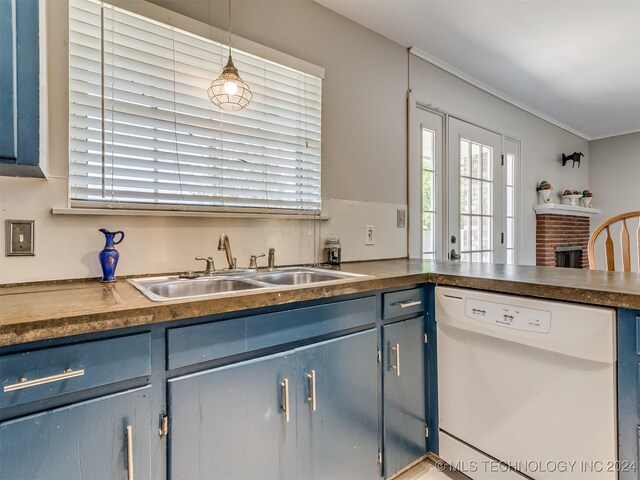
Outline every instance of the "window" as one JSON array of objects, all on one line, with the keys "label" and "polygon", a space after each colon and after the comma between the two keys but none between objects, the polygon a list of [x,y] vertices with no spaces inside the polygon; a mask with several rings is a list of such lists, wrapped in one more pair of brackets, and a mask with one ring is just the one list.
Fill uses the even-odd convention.
[{"label": "window", "polygon": [[435,148],[436,132],[430,129],[423,127],[422,132],[422,234],[422,259],[436,260],[436,237],[435,184],[436,180],[435,171]]},{"label": "window", "polygon": [[255,95],[248,108],[237,112],[222,112],[209,101],[207,92],[210,82],[218,76],[227,59],[228,46],[143,16],[92,0],[70,0],[69,20],[70,82],[70,194],[72,206],[104,206],[126,208],[202,208],[210,210],[305,211],[320,211],[321,139],[321,78],[238,50],[233,50],[234,62]]},{"label": "window", "polygon": [[505,136],[504,145],[504,165],[506,196],[505,200],[506,210],[506,220],[504,230],[504,239],[506,254],[506,264],[517,264],[517,253],[516,246],[518,243],[518,226],[519,197],[517,193],[519,189],[520,161],[520,143],[517,141]]},{"label": "window", "polygon": [[493,244],[493,189],[494,185],[493,172],[493,148],[461,137],[460,142],[460,231],[461,243],[460,252],[462,261],[487,262],[493,262],[494,249]]}]

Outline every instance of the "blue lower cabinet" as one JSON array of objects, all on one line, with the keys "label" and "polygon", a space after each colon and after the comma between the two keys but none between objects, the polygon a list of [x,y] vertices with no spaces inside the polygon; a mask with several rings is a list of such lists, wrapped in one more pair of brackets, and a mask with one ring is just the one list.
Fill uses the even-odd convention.
[{"label": "blue lower cabinet", "polygon": [[169,450],[169,471],[171,479],[241,479],[258,478],[266,480],[296,478],[296,416],[295,363],[293,351],[256,359],[168,380],[168,396],[170,421]]},{"label": "blue lower cabinet", "polygon": [[383,326],[383,347],[382,351],[383,361],[383,438],[384,476],[387,478],[426,454],[425,359],[425,328],[423,316]]},{"label": "blue lower cabinet", "polygon": [[289,479],[294,478],[317,479],[370,479],[379,477],[377,458],[378,413],[376,352],[377,344],[375,328],[367,331],[316,344],[296,350],[243,362],[169,380],[169,470],[171,479]]},{"label": "blue lower cabinet", "polygon": [[151,422],[149,394],[151,387],[147,386],[12,420],[0,424],[0,478],[16,480],[57,479],[73,480],[77,479],[106,480],[127,478],[131,469],[135,478],[145,479],[151,476],[150,446]]},{"label": "blue lower cabinet", "polygon": [[620,467],[619,480],[638,480],[639,476],[640,462],[640,312],[626,309],[618,309],[618,421],[619,453]]},{"label": "blue lower cabinet", "polygon": [[297,439],[298,479],[331,479],[368,480],[378,478],[380,473],[378,462],[378,370],[375,357],[377,349],[377,337],[375,328],[363,332],[316,344],[296,350],[297,376],[296,388],[297,404]]}]

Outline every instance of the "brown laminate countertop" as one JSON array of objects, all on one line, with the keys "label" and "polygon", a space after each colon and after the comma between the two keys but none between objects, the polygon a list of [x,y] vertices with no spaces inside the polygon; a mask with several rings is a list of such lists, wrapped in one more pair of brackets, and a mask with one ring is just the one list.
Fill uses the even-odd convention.
[{"label": "brown laminate countertop", "polygon": [[420,283],[433,283],[534,297],[568,301],[596,305],[640,309],[640,274],[524,266],[397,259],[342,264],[341,270],[368,275],[369,277],[346,279],[327,285],[312,285],[289,288],[247,291],[203,299],[154,302],[147,299],[124,279],[109,285],[96,281],[78,281],[5,286],[0,287],[0,346],[155,323],[323,298]]}]

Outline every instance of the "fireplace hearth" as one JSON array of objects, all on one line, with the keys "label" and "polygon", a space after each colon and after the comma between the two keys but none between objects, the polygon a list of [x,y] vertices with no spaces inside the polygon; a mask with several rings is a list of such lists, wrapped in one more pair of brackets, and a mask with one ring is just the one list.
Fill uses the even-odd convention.
[{"label": "fireplace hearth", "polygon": [[553,204],[545,204],[534,207],[536,214],[536,265],[541,266],[573,268],[589,268],[587,249],[590,232],[590,216],[599,213],[599,210],[574,206]]},{"label": "fireplace hearth", "polygon": [[566,247],[555,247],[556,263],[556,267],[569,268],[582,268],[582,259],[583,251],[582,247],[578,246],[570,246]]}]

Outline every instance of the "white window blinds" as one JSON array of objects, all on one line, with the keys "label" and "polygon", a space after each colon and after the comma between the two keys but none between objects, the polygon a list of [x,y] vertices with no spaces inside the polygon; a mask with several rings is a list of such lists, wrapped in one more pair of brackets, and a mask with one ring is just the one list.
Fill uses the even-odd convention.
[{"label": "white window blinds", "polygon": [[70,193],[73,206],[103,206],[123,208],[204,208],[209,210],[320,211],[321,78],[233,49],[234,62],[254,94],[251,104],[240,112],[222,112],[208,100],[207,91],[211,81],[219,75],[229,55],[227,46],[112,6],[91,0],[70,0],[69,23],[70,77]]}]

